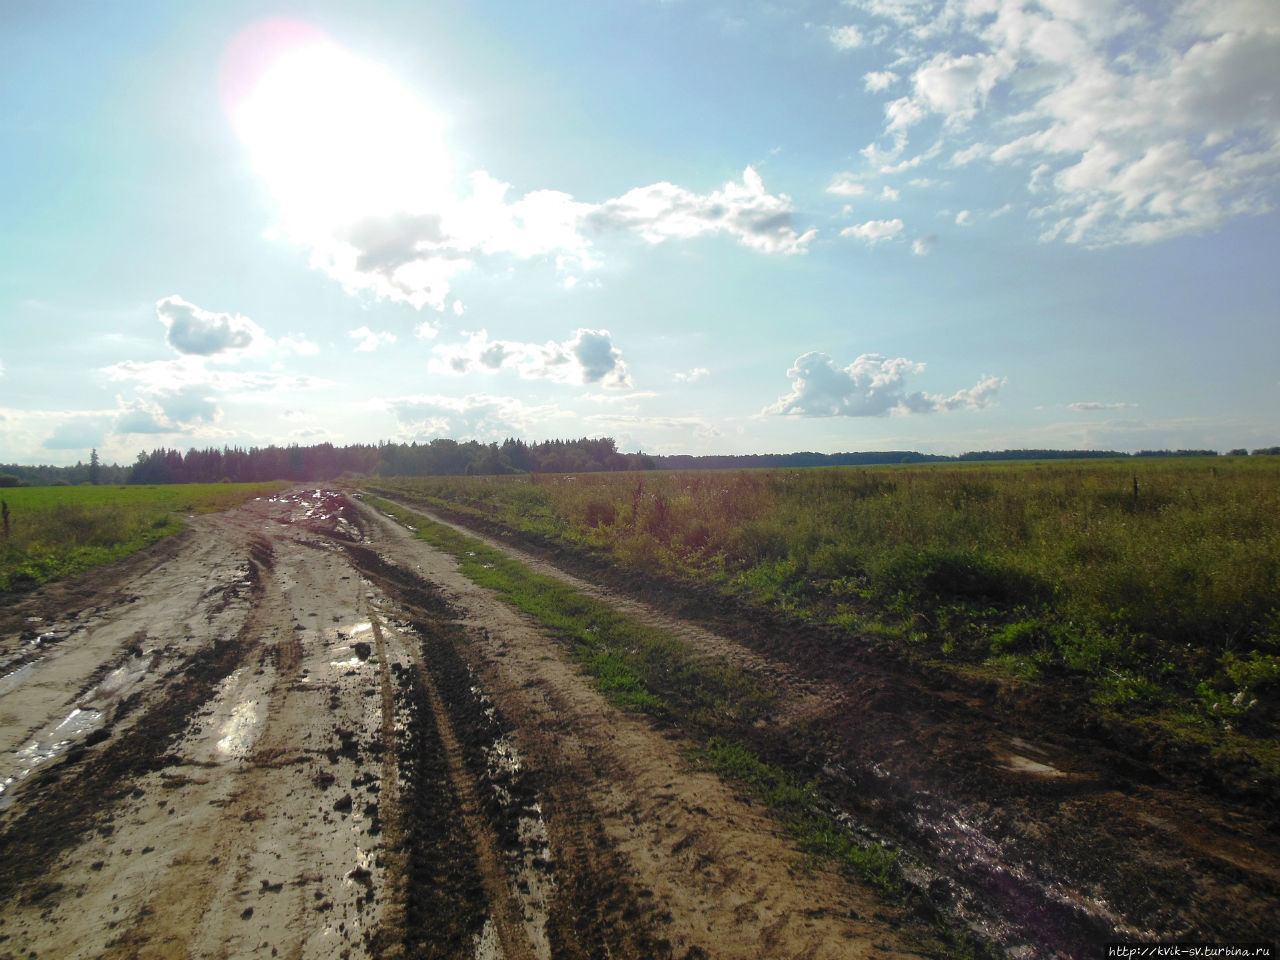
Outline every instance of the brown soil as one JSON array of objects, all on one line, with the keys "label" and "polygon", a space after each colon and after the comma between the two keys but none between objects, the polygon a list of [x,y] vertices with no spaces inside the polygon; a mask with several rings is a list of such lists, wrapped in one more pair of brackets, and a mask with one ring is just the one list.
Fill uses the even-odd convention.
[{"label": "brown soil", "polygon": [[[684,734],[609,705],[562,645],[458,573],[454,562],[374,512],[334,492],[300,489],[223,514],[193,518],[190,530],[110,569],[0,604],[0,957],[470,957],[478,958],[823,957],[944,957],[950,949],[928,910],[887,902],[864,884],[799,852],[770,812],[701,768]],[[817,760],[818,730],[844,694],[747,649],[678,624],[777,684],[787,697],[775,723],[759,733],[766,747],[802,735],[790,749],[800,766]]]}]

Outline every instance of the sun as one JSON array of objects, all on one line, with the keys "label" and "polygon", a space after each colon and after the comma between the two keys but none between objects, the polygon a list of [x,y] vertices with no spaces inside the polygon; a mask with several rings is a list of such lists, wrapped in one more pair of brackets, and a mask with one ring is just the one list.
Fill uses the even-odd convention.
[{"label": "sun", "polygon": [[452,177],[451,160],[444,144],[444,119],[382,68],[352,54],[317,28],[301,21],[274,19],[255,24],[235,37],[224,56],[221,81],[223,102],[236,132],[248,149],[253,166],[269,186],[288,232],[300,237],[328,234],[366,219],[439,208],[440,199],[449,193]]}]

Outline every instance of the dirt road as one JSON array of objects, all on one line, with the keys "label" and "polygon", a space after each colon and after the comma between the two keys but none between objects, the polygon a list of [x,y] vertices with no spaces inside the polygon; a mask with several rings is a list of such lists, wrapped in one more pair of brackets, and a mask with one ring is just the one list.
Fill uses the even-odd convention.
[{"label": "dirt road", "polygon": [[798,852],[769,813],[700,767],[679,733],[610,706],[554,639],[457,573],[456,564],[374,511],[329,490],[298,491],[219,515],[191,518],[191,529],[111,569],[0,605],[0,957],[396,957],[557,958],[946,956],[932,923]]}]

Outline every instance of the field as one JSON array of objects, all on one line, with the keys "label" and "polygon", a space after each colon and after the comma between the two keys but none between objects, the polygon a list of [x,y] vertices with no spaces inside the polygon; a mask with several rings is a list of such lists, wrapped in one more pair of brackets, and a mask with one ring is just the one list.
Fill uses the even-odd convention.
[{"label": "field", "polygon": [[378,490],[652,577],[689,585],[829,630],[833,643],[873,641],[927,667],[1016,689],[1067,691],[1088,701],[1088,708],[1216,753],[1243,751],[1272,772],[1277,769],[1276,738],[1280,706],[1280,461],[1261,457],[1176,460],[625,474],[378,481]]},{"label": "field", "polygon": [[[1039,558],[1064,542],[1016,549],[963,540],[961,520],[939,533],[907,523],[999,507],[1034,532],[1054,495],[1067,511],[1114,509],[1140,527],[1182,510],[1184,524],[1213,524],[1168,491],[1220,483],[1218,510],[1238,510],[1242,541],[1273,534],[1265,505],[1248,514],[1243,502],[1270,494],[1262,461],[1204,472],[1146,470],[1133,473],[1027,468],[632,475],[378,483],[357,491],[300,486],[199,516],[197,489],[47,491],[67,509],[98,494],[108,524],[136,497],[146,531],[164,530],[177,506],[188,530],[82,575],[0,594],[0,957],[244,956],[675,960],[715,957],[1086,960],[1110,943],[1275,941],[1280,930],[1280,777],[1266,767],[1271,679],[1245,677],[1252,705],[1215,681],[1239,663],[1272,663],[1265,614],[1243,623],[1235,650],[1182,641],[1179,678],[1152,672],[1161,697],[1116,699],[1105,669],[1073,655],[1069,639],[1082,621],[1118,650],[1121,637],[1160,642],[1153,626],[1089,614],[1087,563]],[[1143,508],[1167,480],[1164,511]],[[11,525],[35,508],[13,498]],[[1107,501],[1108,482],[1130,500]],[[1137,723],[1165,724],[1136,737]]]},{"label": "field", "polygon": [[184,529],[181,515],[219,512],[248,500],[281,489],[286,483],[147,486],[102,486],[5,488],[0,494],[6,509],[0,549],[0,591],[25,588],[119,560],[162,537]]}]

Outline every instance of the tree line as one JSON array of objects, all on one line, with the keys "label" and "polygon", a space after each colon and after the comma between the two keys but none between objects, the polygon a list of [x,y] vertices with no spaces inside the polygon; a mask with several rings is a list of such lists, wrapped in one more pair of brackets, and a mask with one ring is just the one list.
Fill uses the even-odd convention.
[{"label": "tree line", "polygon": [[[247,448],[232,447],[180,450],[163,448],[140,452],[132,465],[102,464],[95,449],[89,462],[66,467],[50,466],[0,465],[0,487],[21,485],[140,484],[332,480],[344,475],[371,476],[499,475],[521,473],[565,473],[634,470],[793,468],[951,462],[1217,456],[1214,450],[1143,450],[1132,454],[1118,451],[1025,449],[969,452],[953,457],[908,451],[723,455],[654,455],[620,453],[612,437],[528,442],[510,437],[500,444],[438,438],[425,443],[360,444],[337,447],[330,443]],[[1252,455],[1280,455],[1280,446],[1253,449]],[[1237,447],[1227,455],[1247,455],[1251,452]]]}]

